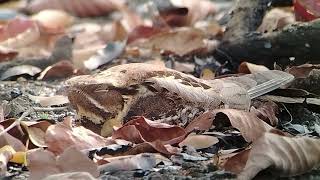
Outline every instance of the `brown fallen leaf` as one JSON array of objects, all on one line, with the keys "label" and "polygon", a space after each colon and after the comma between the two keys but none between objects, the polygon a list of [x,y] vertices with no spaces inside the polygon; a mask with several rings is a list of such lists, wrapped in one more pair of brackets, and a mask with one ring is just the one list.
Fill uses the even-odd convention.
[{"label": "brown fallen leaf", "polygon": [[89,159],[86,155],[82,153],[74,147],[70,147],[65,150],[61,155],[57,157],[51,152],[46,150],[40,149],[32,150],[27,154],[28,166],[27,166],[30,172],[30,179],[42,179],[50,175],[62,173],[67,172],[87,172],[96,178],[99,174],[98,167],[91,159]]},{"label": "brown fallen leaf", "polygon": [[82,75],[86,74],[82,71],[74,67],[74,66],[70,61],[66,60],[62,60],[48,67],[42,71],[37,79],[42,80],[51,80],[55,79],[68,78],[72,76],[78,75]]},{"label": "brown fallen leaf", "polygon": [[80,150],[85,149],[103,147],[110,144],[111,144],[115,143],[111,140],[106,139],[81,126],[73,128],[71,125],[71,121],[73,121],[69,118],[65,118],[64,122],[49,126],[46,132],[45,139],[45,143],[48,147],[48,150],[56,154],[61,154],[67,148],[71,146],[73,146]]},{"label": "brown fallen leaf", "polygon": [[271,172],[281,176],[293,176],[297,175],[302,174],[312,169],[320,166],[320,140],[318,139],[307,137],[290,137],[282,136],[272,133],[266,133],[253,143],[248,159],[244,169],[237,178],[240,179],[251,179],[255,177],[261,170],[269,169]]},{"label": "brown fallen leaf", "polygon": [[[205,18],[209,15],[215,13],[216,11],[215,5],[210,1],[206,0],[171,0],[167,1],[155,1],[160,15],[168,25],[173,26],[190,26],[197,22],[197,21],[201,20]],[[198,10],[201,9],[201,11]]]},{"label": "brown fallen leaf", "polygon": [[135,27],[128,35],[128,39],[127,41],[129,45],[132,41],[132,43],[137,40],[142,39],[147,39],[152,36],[167,30],[168,29],[163,29],[155,27],[149,26],[142,25]]},{"label": "brown fallen leaf", "polygon": [[240,110],[232,109],[221,109],[208,112],[201,115],[194,120],[186,127],[186,132],[190,132],[194,130],[207,130],[211,128],[218,128],[231,126],[239,130],[241,134],[248,143],[254,141],[264,134],[264,132],[267,132],[274,128],[272,127],[260,119],[253,113]]},{"label": "brown fallen leaf", "polygon": [[243,62],[239,65],[238,69],[238,73],[243,73],[247,74],[256,73],[264,71],[268,71],[269,69],[267,67],[260,65],[253,64],[248,62]]},{"label": "brown fallen leaf", "polygon": [[236,174],[238,174],[243,171],[243,170],[248,159],[249,153],[250,153],[250,149],[247,149],[236,153],[228,154],[230,155],[226,155],[222,158],[225,158],[224,161],[220,166],[221,167],[225,170],[232,172]]},{"label": "brown fallen leaf", "polygon": [[28,134],[28,136],[31,142],[37,147],[47,147],[46,143],[45,142],[45,137],[46,131],[50,125],[53,125],[50,122],[46,121],[39,121],[35,122],[23,121],[21,124]]},{"label": "brown fallen leaf", "polygon": [[218,138],[213,136],[205,135],[189,134],[183,141],[179,143],[179,145],[180,147],[185,146],[190,146],[196,149],[202,149],[207,148],[219,142]]},{"label": "brown fallen leaf", "polygon": [[294,66],[286,69],[285,71],[293,75],[297,78],[305,78],[309,76],[310,72],[314,69],[320,69],[320,65],[318,64],[305,64],[298,66]]},{"label": "brown fallen leaf", "polygon": [[28,95],[29,99],[30,99],[36,103],[39,103],[40,105],[45,107],[46,106],[57,106],[65,104],[68,104],[69,102],[68,98],[65,96],[61,95],[57,95],[48,97],[42,96],[38,96]]},{"label": "brown fallen leaf", "polygon": [[203,19],[207,17],[208,15],[213,14],[216,12],[216,8],[213,2],[208,0],[171,0],[172,3],[177,6],[183,6],[188,8],[187,23],[187,25],[192,25],[198,21]]},{"label": "brown fallen leaf", "polygon": [[169,144],[164,145],[160,140],[155,140],[157,141],[149,142],[145,142],[134,145],[131,149],[124,153],[124,155],[133,155],[143,153],[153,153],[158,152],[162,154],[168,155],[172,155],[182,151],[180,149]]},{"label": "brown fallen leaf", "polygon": [[[25,145],[17,138],[13,136],[8,133],[6,133],[1,136],[0,137],[0,147],[4,147],[4,146],[8,145],[14,149],[16,151],[25,151],[26,149]],[[3,126],[0,126],[0,131],[3,131],[4,130]]]},{"label": "brown fallen leaf", "polygon": [[38,26],[36,22],[32,20],[19,18],[15,18],[17,19],[10,20],[0,31],[0,46],[3,46],[9,48],[15,48],[13,49],[24,47],[36,41],[40,36],[40,31]]},{"label": "brown fallen leaf", "polygon": [[276,116],[277,113],[278,115],[279,108],[276,103],[275,103],[271,101],[253,101],[253,105],[249,111],[255,113],[258,117],[270,125],[274,127],[278,125],[278,119]]},{"label": "brown fallen leaf", "polygon": [[18,55],[18,51],[14,50],[15,49],[8,48],[1,46],[0,47],[0,63],[6,61],[8,61],[12,59]]},{"label": "brown fallen leaf", "polygon": [[169,32],[163,32],[156,34],[152,36],[145,42],[141,44],[133,44],[131,45],[136,45],[143,48],[147,48],[159,51],[162,50],[166,51],[168,53],[172,53],[181,56],[200,51],[200,52],[206,50],[206,46],[204,42],[203,41],[205,37],[203,32],[201,30],[190,28],[186,29],[182,29]]},{"label": "brown fallen leaf", "polygon": [[283,29],[286,25],[292,24],[296,21],[295,20],[294,14],[290,8],[290,11],[286,11],[285,9],[277,8],[272,8],[272,10],[271,10],[265,15],[261,24],[258,28],[257,31],[264,33],[271,32]]},{"label": "brown fallen leaf", "polygon": [[155,154],[144,153],[136,155],[121,157],[111,158],[107,159],[109,158],[103,159],[108,162],[109,160],[109,163],[102,165],[99,166],[99,170],[105,172],[125,171],[135,170],[139,169],[144,170],[149,170],[156,166],[157,162]]},{"label": "brown fallen leaf", "polygon": [[185,137],[186,133],[182,127],[170,125],[164,123],[160,123],[151,121],[143,117],[138,117],[136,118],[131,120],[125,124],[120,128],[113,133],[112,138],[115,139],[119,138],[122,139],[130,141],[134,143],[151,142],[157,141],[158,140],[165,145],[166,144],[175,144],[181,142]]},{"label": "brown fallen leaf", "polygon": [[69,26],[73,21],[73,17],[66,13],[66,12],[59,10],[49,9],[45,9],[47,10],[43,10],[36,14],[32,16],[32,19],[40,23],[41,27],[45,29],[44,31],[48,33],[52,33],[52,34],[56,33],[60,33],[64,32],[68,25]]},{"label": "brown fallen leaf", "polygon": [[87,69],[92,70],[93,70],[97,68],[102,65],[109,63],[113,60],[121,55],[124,50],[126,46],[126,42],[124,41],[114,41],[116,42],[111,42],[106,45],[106,47],[100,50],[98,50],[96,55],[94,55],[88,59],[89,60],[84,61],[84,65]]},{"label": "brown fallen leaf", "polygon": [[26,6],[26,10],[31,11],[29,12],[35,13],[45,9],[57,9],[62,10],[74,15],[82,17],[93,16],[97,16],[106,14],[112,11],[117,9],[117,5],[119,4],[123,4],[123,0],[117,1],[119,0],[96,0],[90,1],[90,3],[85,0],[76,1],[74,0],[35,0],[30,3]]}]

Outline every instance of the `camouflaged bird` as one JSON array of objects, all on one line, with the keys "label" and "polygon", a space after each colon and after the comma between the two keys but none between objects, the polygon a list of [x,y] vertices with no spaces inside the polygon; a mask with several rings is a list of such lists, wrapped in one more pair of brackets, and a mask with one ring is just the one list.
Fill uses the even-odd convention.
[{"label": "camouflaged bird", "polygon": [[280,71],[269,71],[237,77],[231,77],[212,80],[204,80],[170,69],[164,67],[141,63],[133,63],[113,67],[94,75],[85,75],[72,78],[67,81],[68,89],[68,97],[72,106],[76,109],[78,115],[82,117],[82,125],[99,133],[104,136],[110,135],[113,126],[119,126],[123,123],[128,121],[133,116],[144,116],[149,119],[162,122],[184,126],[194,119],[197,116],[206,111],[221,108],[231,108],[249,110],[251,99],[259,96],[275,89],[293,80],[293,76],[287,73]]}]

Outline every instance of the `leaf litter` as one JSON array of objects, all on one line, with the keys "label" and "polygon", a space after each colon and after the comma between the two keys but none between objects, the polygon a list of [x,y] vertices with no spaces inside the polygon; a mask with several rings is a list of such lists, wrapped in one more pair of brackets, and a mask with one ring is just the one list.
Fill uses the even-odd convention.
[{"label": "leaf litter", "polygon": [[[9,177],[19,177],[18,173],[27,174],[15,167],[28,168],[30,179],[82,178],[91,179],[107,177],[144,178],[157,176],[169,178],[195,178],[205,177],[213,179],[254,179],[268,172],[277,177],[292,177],[317,170],[320,164],[319,131],[320,119],[318,90],[319,64],[306,64],[289,67],[283,71],[277,67],[275,71],[268,67],[243,61],[239,66],[231,68],[228,63],[218,62],[210,53],[218,48],[225,31],[225,26],[218,23],[220,13],[226,13],[217,1],[174,0],[142,2],[131,2],[107,0],[69,2],[58,0],[49,3],[45,0],[26,1],[23,11],[15,11],[19,16],[0,21],[0,102],[0,118],[1,122],[0,174]],[[314,8],[305,12],[311,2],[296,1],[294,5],[296,9],[274,9],[266,15],[257,31],[265,33],[281,30],[285,25],[294,23],[293,12],[297,18],[308,19],[315,18]],[[25,12],[33,14],[28,16]]]}]

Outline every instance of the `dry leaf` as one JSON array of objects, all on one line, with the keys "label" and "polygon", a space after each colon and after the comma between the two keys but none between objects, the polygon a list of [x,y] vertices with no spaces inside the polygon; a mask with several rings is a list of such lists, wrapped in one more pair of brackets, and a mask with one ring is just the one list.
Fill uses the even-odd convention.
[{"label": "dry leaf", "polygon": [[45,137],[46,131],[50,125],[53,125],[47,121],[30,122],[26,121],[21,123],[24,128],[27,132],[30,140],[35,146],[40,147],[47,147],[46,143],[45,142]]},{"label": "dry leaf", "polygon": [[57,9],[62,10],[71,14],[82,17],[93,16],[98,16],[106,14],[112,11],[117,9],[117,5],[119,4],[123,4],[123,0],[94,0],[89,2],[85,0],[76,0],[78,1],[72,0],[35,0],[28,4],[26,8],[27,10],[33,12],[31,13],[35,13],[45,9]]},{"label": "dry leaf", "polygon": [[26,74],[31,76],[35,76],[37,74],[41,72],[41,69],[35,66],[27,65],[18,65],[20,66],[15,66],[6,70],[6,71],[1,74],[1,76],[0,80],[9,80],[7,79],[15,77],[17,76],[26,75]]},{"label": "dry leaf", "polygon": [[75,148],[71,147],[65,150],[60,156],[56,157],[52,152],[45,150],[40,149],[34,150],[29,152],[27,156],[28,164],[28,168],[30,172],[30,179],[43,179],[43,178],[53,174],[57,174],[65,172],[87,172],[96,178],[99,174],[98,168],[96,164],[84,154]]},{"label": "dry leaf", "polygon": [[8,48],[12,48],[16,49],[17,48],[21,48],[31,44],[32,43],[38,40],[40,36],[40,31],[35,21],[30,20],[26,19],[17,18],[8,22],[0,31],[0,46],[3,46]]},{"label": "dry leaf", "polygon": [[60,33],[64,32],[65,28],[71,24],[72,24],[73,21],[73,17],[63,11],[50,9],[46,9],[48,10],[43,10],[36,14],[32,16],[32,19],[40,23],[41,27],[45,29],[44,31],[48,33]]},{"label": "dry leaf", "polygon": [[231,126],[239,130],[241,134],[247,142],[251,142],[255,140],[264,134],[264,132],[267,132],[274,128],[272,127],[257,117],[254,113],[233,109],[221,109],[207,112],[198,117],[194,120],[186,127],[186,131],[189,132],[193,131],[194,129],[201,130],[207,130],[211,128],[219,128],[229,126]]},{"label": "dry leaf", "polygon": [[97,68],[102,65],[109,63],[116,58],[121,55],[125,48],[126,44],[126,42],[109,42],[106,47],[102,49],[97,51],[97,55],[95,55],[89,58],[88,60],[84,61],[84,66],[90,70],[93,70]]},{"label": "dry leaf", "polygon": [[[5,147],[3,146],[9,145],[16,151],[24,151],[26,148],[22,142],[17,138],[9,134],[10,133],[6,133],[1,136],[0,137],[0,147]],[[4,129],[1,125],[0,127],[0,131],[3,131]]]},{"label": "dry leaf", "polygon": [[150,37],[149,40],[144,43],[140,44],[137,45],[141,47],[153,49],[158,51],[163,50],[167,52],[168,53],[172,53],[177,55],[182,56],[200,51],[204,51],[206,50],[206,46],[203,40],[205,39],[204,34],[201,30],[190,28],[188,29],[183,29],[177,30],[170,32],[164,32],[156,34]]},{"label": "dry leaf", "polygon": [[182,127],[170,125],[164,123],[160,123],[154,122],[144,118],[145,117],[137,117],[136,119],[132,119],[117,130],[112,135],[113,139],[122,139],[127,140],[134,143],[151,142],[153,142],[159,140],[161,143],[166,144],[175,144],[181,142],[185,137],[186,133]]},{"label": "dry leaf", "polygon": [[197,21],[201,20],[205,18],[209,15],[215,13],[216,9],[214,5],[211,1],[205,0],[171,0],[171,4],[169,0],[169,2],[163,1],[158,1],[160,2],[155,1],[160,14],[161,18],[163,18],[166,23],[171,26],[190,26],[197,22]]},{"label": "dry leaf", "polygon": [[128,40],[127,41],[129,45],[132,41],[132,43],[137,40],[142,39],[147,39],[152,36],[162,32],[165,31],[166,31],[166,29],[162,29],[150,26],[141,25],[136,27],[129,33],[128,38]]},{"label": "dry leaf", "polygon": [[266,133],[253,143],[252,148],[250,152],[248,160],[245,167],[243,171],[238,177],[238,179],[245,179],[245,180],[254,178],[259,172],[268,168],[274,173],[281,176],[292,176],[302,174],[320,165],[320,140],[308,137],[291,137],[281,136],[271,133]]},{"label": "dry leaf", "polygon": [[315,69],[320,69],[320,65],[318,64],[305,64],[298,66],[294,66],[287,69],[285,71],[295,76],[295,78],[307,78],[312,70]]},{"label": "dry leaf", "polygon": [[179,144],[180,147],[185,146],[190,146],[196,149],[202,149],[207,148],[219,142],[218,138],[213,136],[206,135],[202,135],[190,134],[181,142]]},{"label": "dry leaf", "polygon": [[286,25],[292,24],[295,22],[295,18],[293,12],[285,11],[284,9],[276,8],[272,8],[264,17],[262,23],[258,28],[257,31],[261,32],[262,33],[272,32],[274,31],[283,29]]},{"label": "dry leaf", "polygon": [[248,74],[261,72],[270,70],[267,67],[260,65],[253,64],[248,62],[243,62],[239,65],[238,69],[238,73],[243,73]]},{"label": "dry leaf", "polygon": [[42,106],[46,107],[47,106],[57,106],[67,104],[69,103],[69,101],[67,97],[62,95],[57,95],[48,97],[42,96],[38,96],[28,95],[29,99],[30,99],[36,103],[38,103]]},{"label": "dry leaf", "polygon": [[232,153],[227,155],[222,155],[219,159],[220,161],[220,158],[224,160],[223,161],[220,165],[223,169],[234,173],[237,174],[238,174],[243,171],[244,168],[248,159],[249,153],[250,153],[250,149],[247,149],[236,153]]},{"label": "dry leaf", "polygon": [[140,169],[145,171],[148,170],[149,170],[156,166],[157,163],[156,156],[155,154],[142,153],[142,154],[132,156],[118,157],[117,156],[117,160],[103,159],[106,161],[110,161],[112,162],[102,165],[99,166],[100,171],[108,172],[123,171],[127,171]]},{"label": "dry leaf", "polygon": [[259,102],[261,101],[255,101],[254,100],[253,105],[250,110],[250,112],[252,112],[258,116],[261,119],[267,123],[274,127],[278,125],[278,119],[276,116],[276,115],[278,112],[279,108],[278,108],[277,104],[271,101]]},{"label": "dry leaf", "polygon": [[80,70],[75,68],[74,66],[70,61],[66,60],[62,60],[48,67],[42,71],[37,79],[42,80],[51,80],[56,79],[67,78],[76,75],[81,75],[85,74],[84,72]]},{"label": "dry leaf", "polygon": [[6,61],[8,61],[12,59],[18,55],[18,51],[14,50],[15,49],[8,48],[1,46],[0,47],[0,63]]},{"label": "dry leaf", "polygon": [[48,146],[48,150],[55,153],[56,154],[60,154],[67,148],[71,146],[75,146],[78,150],[85,149],[103,147],[110,144],[113,144],[113,141],[109,140],[106,139],[81,126],[79,127],[72,128],[71,125],[67,125],[65,124],[69,124],[71,120],[66,119],[65,122],[54,125],[49,126],[46,132],[45,141],[46,145]]}]

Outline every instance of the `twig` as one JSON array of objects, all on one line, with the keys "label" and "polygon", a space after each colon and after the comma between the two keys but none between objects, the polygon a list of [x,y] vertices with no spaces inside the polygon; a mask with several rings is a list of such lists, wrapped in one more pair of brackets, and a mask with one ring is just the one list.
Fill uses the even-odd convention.
[{"label": "twig", "polygon": [[285,125],[283,126],[290,124],[292,122],[293,118],[290,112],[284,104],[285,103],[281,103],[281,105],[282,105],[289,115],[290,116],[290,120],[282,125]]}]

